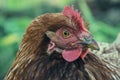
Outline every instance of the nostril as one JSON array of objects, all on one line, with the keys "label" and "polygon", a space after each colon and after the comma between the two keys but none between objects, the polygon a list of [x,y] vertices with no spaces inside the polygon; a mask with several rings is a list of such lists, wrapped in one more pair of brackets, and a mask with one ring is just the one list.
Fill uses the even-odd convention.
[{"label": "nostril", "polygon": [[83,41],[90,41],[94,38],[93,37],[92,35],[83,35],[82,38],[83,36]]}]

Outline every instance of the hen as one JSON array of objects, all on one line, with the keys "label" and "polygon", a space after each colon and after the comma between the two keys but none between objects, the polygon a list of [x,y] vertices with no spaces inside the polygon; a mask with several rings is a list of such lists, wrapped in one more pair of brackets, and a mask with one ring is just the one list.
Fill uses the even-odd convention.
[{"label": "hen", "polygon": [[31,23],[27,29],[25,34],[24,35],[20,46],[15,60],[13,64],[5,78],[5,80],[116,80],[120,79],[120,76],[116,70],[117,68],[114,66],[107,66],[111,64],[101,60],[94,54],[89,52],[88,50],[89,48],[93,50],[99,50],[98,44],[96,42],[88,30],[81,15],[78,12],[78,11],[68,6],[66,6],[63,11],[62,13],[50,13],[42,15],[38,17]]}]

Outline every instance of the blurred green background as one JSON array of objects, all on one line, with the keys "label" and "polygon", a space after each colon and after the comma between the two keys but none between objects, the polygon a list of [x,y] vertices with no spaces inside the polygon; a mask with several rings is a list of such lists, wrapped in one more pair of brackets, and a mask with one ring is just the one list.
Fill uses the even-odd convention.
[{"label": "blurred green background", "polygon": [[3,80],[3,78],[8,70],[15,57],[17,51],[21,40],[24,33],[27,27],[34,18],[45,13],[61,12],[64,7],[64,6],[73,4],[75,8],[79,9],[79,11],[81,11],[85,21],[89,23],[90,29],[91,32],[97,41],[104,42],[113,42],[120,31],[120,0],[0,0],[0,80]]}]

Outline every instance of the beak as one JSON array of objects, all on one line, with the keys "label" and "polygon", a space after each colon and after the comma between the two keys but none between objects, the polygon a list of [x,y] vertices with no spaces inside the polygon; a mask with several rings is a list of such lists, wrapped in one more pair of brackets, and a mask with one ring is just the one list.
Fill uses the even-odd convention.
[{"label": "beak", "polygon": [[94,39],[90,39],[84,38],[84,41],[82,43],[81,41],[77,44],[85,45],[87,47],[92,49],[93,50],[100,50],[100,49],[97,43]]},{"label": "beak", "polygon": [[94,39],[90,39],[92,40],[88,42],[86,42],[88,48],[91,48],[93,50],[100,50],[100,49],[97,43]]}]

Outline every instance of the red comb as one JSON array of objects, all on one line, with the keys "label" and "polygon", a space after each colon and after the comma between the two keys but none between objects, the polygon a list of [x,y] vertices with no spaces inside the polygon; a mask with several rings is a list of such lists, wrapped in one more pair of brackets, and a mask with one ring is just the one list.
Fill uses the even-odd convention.
[{"label": "red comb", "polygon": [[86,27],[85,29],[84,21],[82,17],[78,11],[79,10],[74,10],[73,5],[72,7],[68,6],[66,6],[63,11],[62,13],[69,18],[71,18],[76,21],[76,23],[80,26],[80,30],[82,30],[87,31]]}]

